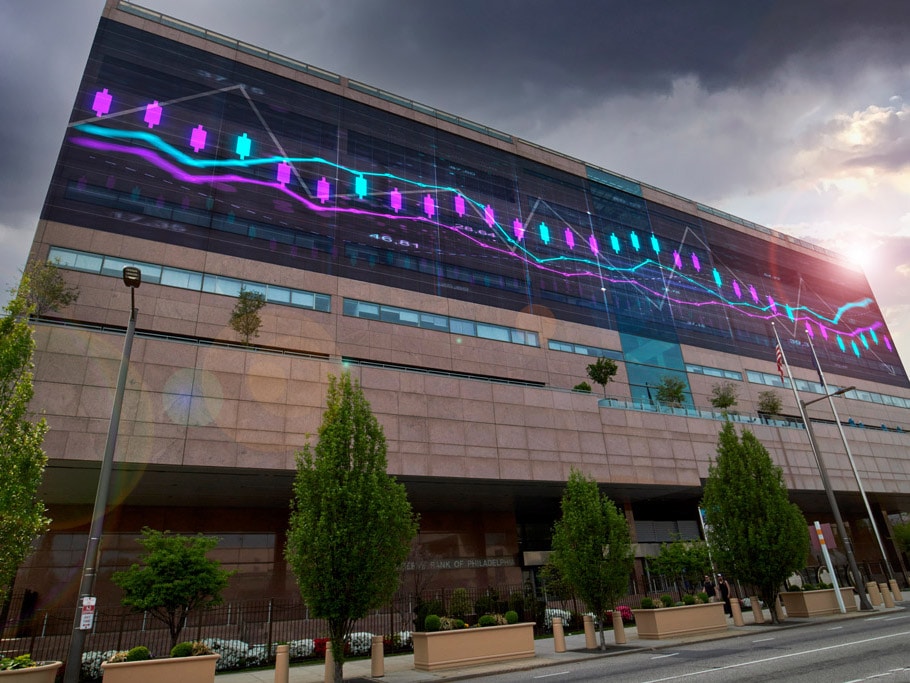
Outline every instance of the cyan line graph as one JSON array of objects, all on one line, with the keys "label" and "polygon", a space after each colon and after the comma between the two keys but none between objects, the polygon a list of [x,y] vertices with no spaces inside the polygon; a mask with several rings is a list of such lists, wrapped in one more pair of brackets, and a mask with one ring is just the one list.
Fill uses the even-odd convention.
[{"label": "cyan line graph", "polygon": [[[386,172],[359,170],[319,157],[254,156],[253,141],[246,132],[236,137],[234,148],[237,159],[199,159],[169,143],[151,131],[118,129],[82,122],[72,127],[85,136],[72,139],[75,144],[102,152],[139,157],[178,180],[197,185],[220,183],[248,184],[271,188],[311,211],[326,214],[352,214],[388,220],[423,223],[453,232],[483,249],[520,260],[534,268],[567,278],[593,278],[605,289],[606,283],[632,286],[651,299],[690,307],[721,306],[747,316],[766,320],[785,319],[804,326],[806,335],[836,342],[841,351],[861,355],[860,349],[883,343],[889,351],[894,351],[889,338],[876,332],[884,327],[881,320],[852,329],[844,318],[852,309],[865,309],[873,303],[870,298],[844,303],[827,315],[803,305],[792,306],[760,295],[754,285],[742,285],[733,277],[727,282],[715,266],[706,282],[684,272],[691,267],[701,277],[702,265],[696,253],[681,254],[682,244],[665,257],[672,265],[661,263],[661,241],[653,234],[640,236],[632,230],[622,239],[613,231],[603,246],[592,230],[586,234],[575,225],[548,226],[544,220],[532,226],[531,219],[514,218],[508,231],[491,205],[476,200],[456,187],[422,182]],[[467,232],[464,225],[444,223],[440,203],[449,201],[448,210],[463,219],[469,212],[483,221],[498,239],[492,243]],[[275,168],[274,182],[228,172],[263,166]],[[208,133],[199,124],[190,134],[189,147],[198,155],[208,144]],[[345,205],[345,201],[367,198],[380,198],[387,208],[380,211]],[[667,282],[677,280],[706,298],[671,296]],[[570,252],[548,257],[535,252],[534,242],[553,250],[560,229],[564,240],[558,246]],[[144,120],[151,128],[161,123],[161,105],[156,102],[147,106]],[[633,265],[619,266],[612,262],[620,257],[639,261]],[[376,189],[378,179],[388,180],[388,189]],[[346,185],[350,192],[340,192],[338,186]],[[405,197],[420,195],[415,203]],[[304,176],[312,178],[310,188]]]}]

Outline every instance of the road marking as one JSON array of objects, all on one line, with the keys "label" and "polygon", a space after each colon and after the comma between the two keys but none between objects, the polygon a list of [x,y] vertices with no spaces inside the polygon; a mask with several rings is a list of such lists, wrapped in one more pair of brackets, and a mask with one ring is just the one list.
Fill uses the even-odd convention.
[{"label": "road marking", "polygon": [[843,629],[843,627],[841,626],[836,626],[838,627],[833,627],[826,629],[830,631],[839,630]]},{"label": "road marking", "polygon": [[764,642],[771,641],[775,639],[774,637],[765,637],[767,638],[758,639],[751,641],[754,643]]},{"label": "road marking", "polygon": [[847,643],[817,648],[734,664],[697,671],[663,678],[648,680],[641,683],[662,683],[697,676],[701,676],[723,670],[740,668],[798,656],[826,651],[850,645],[858,645],[899,637],[905,637],[910,635],[910,631],[897,633],[854,641]]},{"label": "road marking", "polygon": [[565,675],[572,673],[568,670],[558,672],[539,675],[534,676],[533,678],[537,679]]},{"label": "road marking", "polygon": [[680,653],[676,652],[678,653],[674,653],[668,654],[655,656],[651,657],[652,661],[654,659],[658,659],[671,657],[679,655]]}]

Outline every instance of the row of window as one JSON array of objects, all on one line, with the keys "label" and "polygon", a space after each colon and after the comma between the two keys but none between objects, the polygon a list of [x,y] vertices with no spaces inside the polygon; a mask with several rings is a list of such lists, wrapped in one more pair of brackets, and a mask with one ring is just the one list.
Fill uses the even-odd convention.
[{"label": "row of window", "polygon": [[242,288],[263,294],[267,302],[326,312],[330,312],[331,299],[330,295],[205,273],[144,262],[124,259],[57,247],[50,248],[48,260],[64,268],[120,278],[124,267],[135,266],[141,270],[143,281],[177,288],[238,297]]},{"label": "row of window", "polygon": [[[143,281],[178,288],[237,297],[243,289],[259,292],[271,303],[325,312],[331,312],[330,295],[189,270],[51,246],[48,260],[64,268],[120,278],[124,267],[135,266],[141,268]],[[536,332],[369,302],[344,298],[343,315],[527,346],[540,347],[539,338]],[[624,354],[619,351],[556,340],[548,340],[548,349],[594,357],[603,357],[624,361]],[[854,390],[845,394],[846,398],[910,409],[910,399],[868,391]],[[739,381],[744,380],[741,373],[714,367],[685,363],[686,372]],[[781,381],[780,375],[749,370],[746,374],[749,382],[780,388],[790,388],[789,379]],[[824,395],[825,391],[819,382],[795,379],[797,390]],[[839,389],[834,385],[828,385],[829,390]]]}]

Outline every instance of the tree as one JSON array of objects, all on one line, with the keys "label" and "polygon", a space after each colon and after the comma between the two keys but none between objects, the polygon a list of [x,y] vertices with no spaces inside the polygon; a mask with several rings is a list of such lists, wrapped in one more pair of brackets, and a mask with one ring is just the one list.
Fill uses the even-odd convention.
[{"label": "tree", "polygon": [[54,312],[71,304],[78,300],[80,292],[78,287],[68,285],[60,271],[58,258],[56,262],[42,261],[30,261],[23,274],[28,277],[29,284],[27,298],[34,307],[34,315],[42,316],[50,312]]},{"label": "tree", "polygon": [[326,407],[315,447],[308,442],[297,456],[297,472],[285,555],[297,579],[301,594],[314,616],[327,620],[335,664],[335,681],[341,683],[346,638],[356,620],[386,603],[395,594],[401,569],[417,531],[417,517],[413,514],[403,486],[386,473],[386,442],[383,430],[374,416],[359,384],[344,372],[339,379],[330,375]]},{"label": "tree", "polygon": [[718,384],[713,385],[710,401],[713,407],[726,413],[728,409],[737,405],[738,394],[737,386],[730,382],[723,382]]},{"label": "tree", "polygon": [[242,288],[240,294],[232,312],[229,324],[233,330],[239,334],[244,345],[249,345],[251,339],[258,336],[262,321],[259,312],[266,304],[264,294]]},{"label": "tree", "polygon": [[700,585],[702,577],[711,571],[711,564],[707,544],[700,540],[685,541],[681,540],[676,540],[670,543],[661,544],[659,555],[649,559],[648,565],[651,572],[661,575],[671,580],[680,587]]},{"label": "tree", "polygon": [[601,494],[596,482],[573,468],[568,479],[561,503],[562,517],[554,524],[551,561],[567,584],[573,587],[575,591],[600,620],[600,649],[605,650],[604,619],[606,611],[614,608],[617,599],[626,593],[634,559],[630,539],[630,532],[626,519],[609,498]]},{"label": "tree", "polygon": [[121,603],[136,612],[145,612],[168,628],[171,638],[171,647],[175,646],[190,613],[215,607],[223,602],[221,594],[234,572],[221,569],[219,562],[205,556],[218,545],[218,539],[201,535],[189,536],[158,531],[145,527],[137,541],[146,551],[139,559],[141,564],[133,564],[129,569],[113,573],[112,581],[125,592]]},{"label": "tree", "polygon": [[[797,506],[789,501],[781,469],[773,463],[767,450],[751,432],[744,429],[740,440],[732,423],[726,422],[720,432],[716,460],[710,467],[704,490],[702,504],[714,558],[724,573],[756,587],[766,604],[773,605],[780,587],[792,573],[804,567],[810,544],[807,521]],[[773,623],[777,622],[775,611],[771,610]]]},{"label": "tree", "polygon": [[0,607],[4,603],[13,583],[17,569],[27,556],[35,539],[47,530],[50,521],[46,516],[46,509],[38,494],[47,458],[42,446],[47,424],[43,418],[35,420],[28,412],[28,406],[33,394],[32,380],[34,340],[28,318],[35,308],[28,302],[29,278],[24,276],[17,293],[4,309],[5,313],[0,320]]},{"label": "tree", "polygon": [[668,375],[664,375],[660,380],[657,386],[657,391],[656,398],[658,403],[672,407],[681,407],[685,400],[685,394],[686,384],[681,379]]},{"label": "tree", "polygon": [[606,386],[614,377],[617,373],[618,369],[616,362],[611,359],[602,356],[594,363],[587,365],[587,376],[594,382],[601,385],[603,389],[605,399],[606,397]]},{"label": "tree", "polygon": [[782,408],[782,401],[779,394],[773,390],[766,390],[760,392],[758,396],[758,412],[769,415],[779,415]]},{"label": "tree", "polygon": [[898,549],[901,552],[910,554],[910,522],[903,522],[892,525],[892,538]]}]

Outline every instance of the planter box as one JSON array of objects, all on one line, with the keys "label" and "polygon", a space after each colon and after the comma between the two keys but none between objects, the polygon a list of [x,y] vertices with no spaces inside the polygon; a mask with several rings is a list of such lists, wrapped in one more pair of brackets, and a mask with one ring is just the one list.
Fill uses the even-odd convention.
[{"label": "planter box", "polygon": [[700,604],[666,608],[633,610],[639,639],[661,639],[727,631],[728,625],[723,602]]},{"label": "planter box", "polygon": [[103,683],[213,683],[215,678],[215,667],[220,654],[156,659],[132,662],[102,663]]},{"label": "planter box", "polygon": [[[780,597],[789,617],[808,617],[837,614],[841,612],[833,589],[821,589],[823,590],[781,592]],[[853,587],[845,587],[840,589],[843,602],[847,612],[857,611],[857,607]]]},{"label": "planter box", "polygon": [[480,627],[447,631],[427,632],[412,632],[412,639],[414,650],[414,668],[423,671],[432,671],[449,668],[533,657],[535,653],[534,642],[533,621],[511,625]]},{"label": "planter box", "polygon": [[0,680],[9,681],[12,683],[11,678],[16,677],[16,683],[54,683],[58,669],[62,666],[62,662],[55,661],[24,669],[20,669],[4,671],[0,671]]}]

